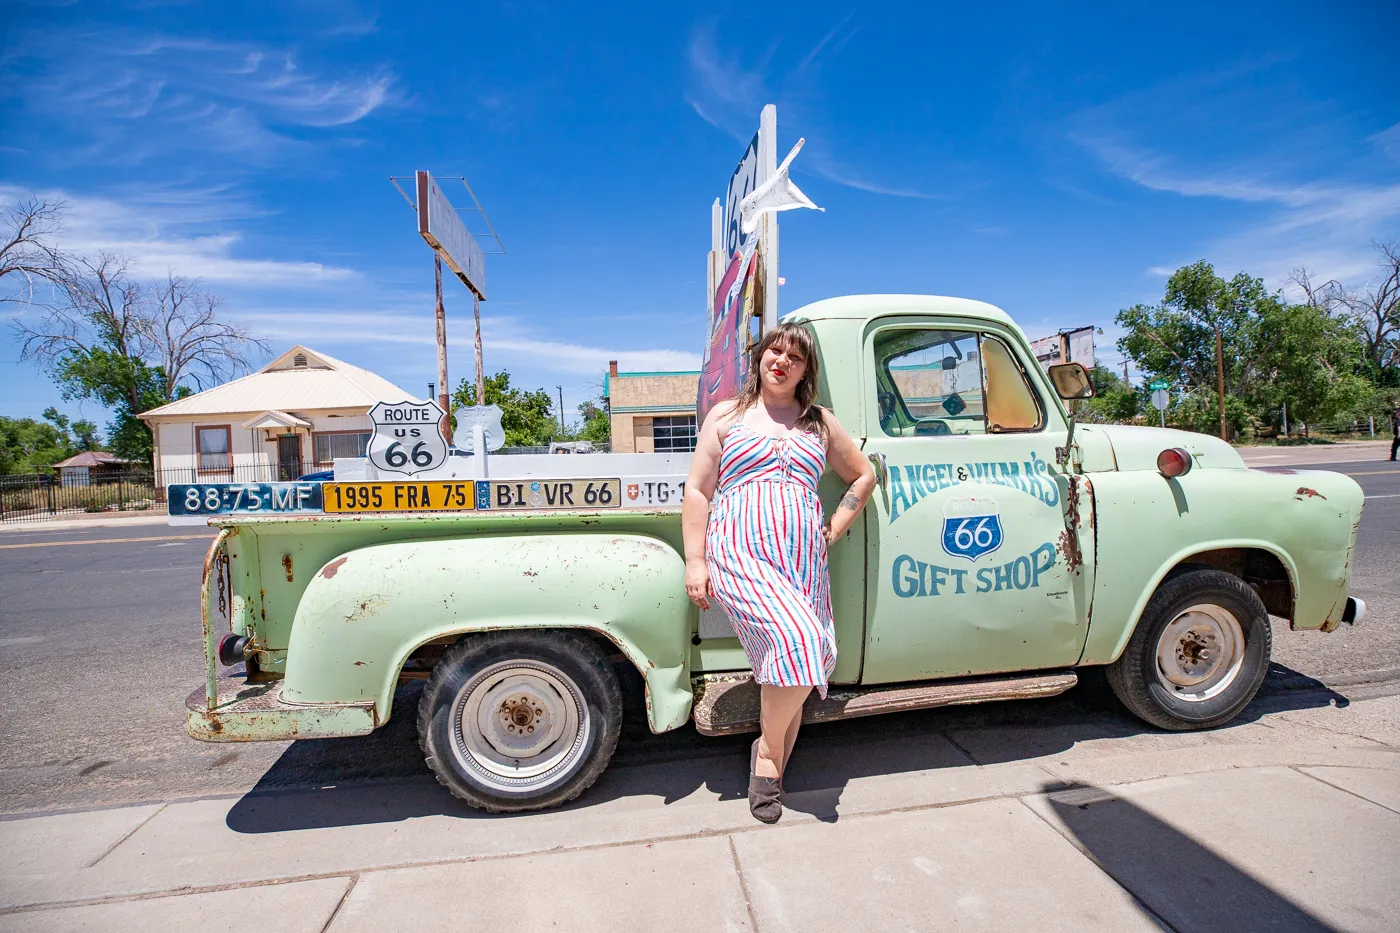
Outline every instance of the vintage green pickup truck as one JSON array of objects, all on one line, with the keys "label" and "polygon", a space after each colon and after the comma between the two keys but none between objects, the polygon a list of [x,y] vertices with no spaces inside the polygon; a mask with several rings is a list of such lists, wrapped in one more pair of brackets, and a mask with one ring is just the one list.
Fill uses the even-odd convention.
[{"label": "vintage green pickup truck", "polygon": [[[1131,713],[1162,729],[1202,729],[1229,721],[1247,705],[1264,679],[1271,648],[1270,614],[1324,633],[1360,620],[1365,605],[1349,596],[1349,575],[1364,495],[1352,479],[1332,472],[1253,471],[1220,439],[1170,430],[1074,424],[1063,398],[1086,395],[1087,377],[1078,363],[1043,371],[1009,316],[982,302],[941,297],[876,295],[818,301],[785,317],[812,329],[820,352],[821,396],[874,462],[880,485],[859,522],[830,552],[839,657],[828,699],[808,702],[807,722],[926,707],[1058,694],[1076,684],[1076,669],[1105,665],[1111,687]],[[411,678],[427,679],[416,714],[427,763],[454,794],[489,811],[529,810],[561,804],[587,788],[606,767],[618,740],[622,702],[617,666],[631,664],[641,674],[650,729],[660,733],[692,722],[705,735],[757,730],[757,695],[742,649],[723,618],[700,613],[685,597],[679,503],[685,463],[667,459],[646,483],[620,475],[623,454],[547,458],[587,480],[536,479],[508,472],[517,458],[492,458],[492,480],[327,483],[324,514],[214,518],[220,531],[205,564],[203,611],[208,678],[187,704],[189,734],[209,742],[363,736],[390,720],[398,685]],[[830,510],[843,485],[829,474],[821,489]],[[647,507],[620,507],[623,491]]]}]

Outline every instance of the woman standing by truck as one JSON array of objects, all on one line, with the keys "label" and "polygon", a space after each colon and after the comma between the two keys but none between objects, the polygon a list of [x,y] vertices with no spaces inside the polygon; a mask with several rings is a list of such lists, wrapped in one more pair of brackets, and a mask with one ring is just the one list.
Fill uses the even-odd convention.
[{"label": "woman standing by truck", "polygon": [[[828,546],[847,532],[876,485],[873,469],[831,413],[816,405],[818,366],[813,338],[803,326],[785,323],[766,334],[751,354],[746,382],[737,397],[712,408],[700,432],[683,503],[687,595],[697,606],[708,610],[713,595],[732,621],[761,689],[760,738],[752,745],[749,799],[752,814],[762,822],[775,822],[781,815],[781,780],[795,742],[804,701],[814,686],[824,698],[836,657],[827,556]],[[816,487],[828,464],[851,485],[829,522],[824,524]]]}]

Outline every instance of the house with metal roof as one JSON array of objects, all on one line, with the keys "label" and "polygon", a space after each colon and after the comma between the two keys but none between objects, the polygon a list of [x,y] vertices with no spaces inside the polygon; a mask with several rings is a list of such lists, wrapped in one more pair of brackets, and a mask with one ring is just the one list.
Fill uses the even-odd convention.
[{"label": "house with metal roof", "polygon": [[373,428],[367,412],[376,402],[420,401],[385,378],[298,344],[254,373],[139,414],[152,430],[158,483],[276,482],[331,468],[336,457],[363,457]]},{"label": "house with metal roof", "polygon": [[54,464],[52,468],[58,471],[63,486],[86,486],[127,470],[140,468],[139,464],[121,458],[117,455],[106,451],[84,451]]}]

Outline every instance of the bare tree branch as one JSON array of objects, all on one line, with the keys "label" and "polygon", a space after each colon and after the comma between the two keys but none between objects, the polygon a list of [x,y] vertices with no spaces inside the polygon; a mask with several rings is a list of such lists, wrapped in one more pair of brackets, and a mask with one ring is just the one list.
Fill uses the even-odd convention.
[{"label": "bare tree branch", "polygon": [[50,239],[60,230],[65,202],[59,201],[51,202],[31,195],[26,201],[17,199],[0,213],[0,281],[12,275],[22,278],[25,284],[19,295],[0,295],[0,302],[27,302],[32,299],[35,278],[51,279],[54,271],[61,263],[61,258]]},{"label": "bare tree branch", "polygon": [[200,283],[171,274],[154,294],[151,310],[151,332],[143,349],[147,357],[158,361],[165,373],[167,398],[173,398],[177,386],[188,380],[197,391],[251,369],[254,353],[267,354],[269,344],[251,336],[247,328],[218,319],[218,312],[223,303],[222,297],[204,290]]}]

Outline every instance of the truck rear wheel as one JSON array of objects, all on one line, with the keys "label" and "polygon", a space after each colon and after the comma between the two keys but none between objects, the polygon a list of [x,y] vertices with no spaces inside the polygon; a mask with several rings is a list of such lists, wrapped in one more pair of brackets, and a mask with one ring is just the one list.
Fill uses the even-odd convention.
[{"label": "truck rear wheel", "polygon": [[622,718],[621,691],[608,659],[591,638],[569,631],[485,632],[464,638],[437,663],[419,702],[420,745],[438,780],[459,798],[490,813],[535,810],[564,804],[592,785],[606,767],[616,747]]},{"label": "truck rear wheel", "polygon": [[1266,674],[1271,652],[1271,629],[1268,614],[1258,595],[1239,577],[1214,569],[1195,569],[1169,577],[1152,596],[1122,656],[1106,670],[1111,689],[1126,708],[1139,718],[1163,729],[1182,731],[1215,727],[1234,719],[1254,698]]}]

